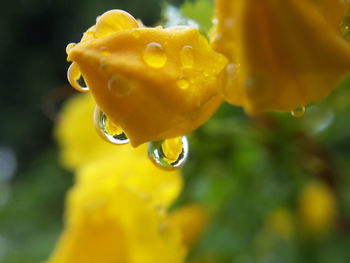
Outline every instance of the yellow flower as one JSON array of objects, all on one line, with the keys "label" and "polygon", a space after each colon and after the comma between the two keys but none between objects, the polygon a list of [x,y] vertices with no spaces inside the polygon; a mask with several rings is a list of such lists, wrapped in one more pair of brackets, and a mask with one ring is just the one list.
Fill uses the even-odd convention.
[{"label": "yellow flower", "polygon": [[[103,262],[116,263],[147,263],[162,262],[177,263],[184,262],[185,253],[185,249],[181,242],[180,231],[148,202],[136,192],[126,187],[117,186],[108,195],[97,189],[89,194],[83,202],[79,204],[69,203],[72,207],[66,222],[66,228],[51,258],[48,262],[53,263],[99,263]],[[74,197],[78,189],[74,189],[70,194],[70,200]]]},{"label": "yellow flower", "polygon": [[267,218],[265,224],[267,229],[281,237],[285,239],[290,239],[293,233],[293,219],[291,214],[289,210],[283,207],[280,207],[273,211]]},{"label": "yellow flower", "polygon": [[[134,151],[132,147],[128,145],[124,151],[116,152],[107,155],[103,158],[89,163],[80,168],[77,172],[77,182],[80,194],[84,194],[82,198],[88,197],[91,191],[95,191],[97,188],[107,195],[114,191],[114,189],[120,185],[125,185],[129,188],[134,190],[147,200],[160,208],[169,206],[179,194],[182,188],[183,182],[181,174],[179,170],[167,171],[158,168],[149,162],[145,154],[139,154]],[[145,152],[147,150],[142,147]],[[77,194],[74,198],[78,198]]]},{"label": "yellow flower", "polygon": [[[61,163],[67,168],[71,170],[76,169],[85,164],[102,158],[112,153],[118,153],[123,156],[123,152],[130,152],[129,146],[125,146],[115,147],[111,144],[101,139],[94,128],[92,114],[93,116],[95,102],[90,94],[80,94],[73,97],[66,102],[60,114],[60,118],[54,130],[55,137],[60,147],[60,153]],[[145,150],[144,148],[134,151],[136,152],[144,154]]]},{"label": "yellow flower", "polygon": [[216,24],[212,34],[212,45],[214,49],[224,54],[230,61],[221,79],[223,94],[227,101],[235,105],[243,106],[248,113],[253,114],[268,110],[285,110],[290,111],[327,96],[339,81],[350,69],[350,45],[342,36],[339,27],[349,8],[349,3],[345,1],[323,0],[262,0],[258,1],[250,0],[238,0],[234,1],[216,0]]},{"label": "yellow flower", "polygon": [[317,236],[322,235],[328,233],[330,229],[334,226],[337,216],[336,201],[335,197],[333,193],[328,186],[320,182],[313,182],[308,184],[302,192],[299,198],[299,214],[303,230],[307,233]]},{"label": "yellow flower", "polygon": [[203,228],[205,219],[204,212],[193,204],[177,210],[169,217],[167,213],[167,209],[182,190],[182,178],[178,170],[169,172],[157,168],[148,161],[144,154],[138,154],[129,146],[128,151],[122,151],[121,154],[114,153],[84,165],[78,170],[75,185],[68,193],[65,217],[66,221],[66,227],[54,252],[48,263],[98,263],[102,262],[119,263],[150,263],[159,262],[180,263],[184,262],[187,248],[198,236]]},{"label": "yellow flower", "polygon": [[67,48],[68,60],[73,62],[68,72],[68,76],[71,84],[78,89],[82,90],[76,82],[82,74],[87,85],[98,105],[113,123],[119,125],[128,137],[132,145],[136,146],[148,141],[157,141],[183,135],[192,131],[209,119],[221,102],[221,97],[218,92],[217,77],[226,64],[226,59],[212,50],[208,43],[199,33],[196,29],[187,27],[161,28],[163,27],[151,28],[144,27],[130,15],[120,10],[111,10],[99,17],[96,24],[85,33],[80,43],[74,45],[70,44]]}]

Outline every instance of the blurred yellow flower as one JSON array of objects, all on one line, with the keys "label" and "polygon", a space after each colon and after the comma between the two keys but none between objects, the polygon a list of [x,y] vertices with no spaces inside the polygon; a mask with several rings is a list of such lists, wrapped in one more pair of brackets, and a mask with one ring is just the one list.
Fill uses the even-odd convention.
[{"label": "blurred yellow flower", "polygon": [[212,45],[214,49],[224,54],[230,61],[221,77],[222,91],[226,100],[235,105],[243,106],[248,114],[254,114],[269,110],[285,110],[290,111],[303,107],[309,103],[327,96],[340,80],[350,69],[350,46],[341,33],[340,26],[350,6],[349,1],[319,0],[263,0],[259,1],[249,0],[238,0],[234,1],[216,0],[216,13],[215,26],[212,33]]},{"label": "blurred yellow flower", "polygon": [[70,83],[79,90],[86,91],[77,82],[82,74],[97,104],[112,122],[120,126],[134,146],[150,141],[156,141],[181,136],[192,131],[209,119],[220,104],[222,100],[218,90],[217,77],[226,64],[225,57],[213,51],[205,38],[200,35],[197,29],[188,27],[176,27],[163,29],[162,27],[150,28],[144,27],[126,12],[119,10],[111,10],[98,17],[96,24],[85,33],[80,43],[67,45],[68,60],[73,62],[68,72]]},{"label": "blurred yellow flower", "polygon": [[265,225],[267,229],[281,237],[285,239],[289,239],[292,236],[294,228],[293,218],[292,215],[288,209],[283,207],[281,207],[274,210],[271,214],[270,213],[266,219]]},{"label": "blurred yellow flower", "polygon": [[186,254],[187,247],[195,241],[203,230],[206,216],[202,209],[194,205],[189,205],[174,211],[169,217],[166,210],[178,195],[182,187],[182,178],[178,170],[170,172],[159,169],[146,159],[145,155],[133,155],[134,151],[129,146],[130,154],[126,155],[115,154],[85,165],[78,170],[75,186],[70,190],[67,200],[66,209],[66,227],[54,252],[48,263],[91,263],[104,262],[119,263],[147,263],[162,262],[177,263],[184,262]]},{"label": "blurred yellow flower", "polygon": [[[167,171],[157,168],[146,157],[146,146],[141,146],[135,149],[128,145],[117,147],[111,145],[98,138],[94,130],[91,118],[91,114],[93,110],[93,100],[88,93],[71,98],[63,109],[56,133],[61,147],[62,157],[66,165],[76,170],[76,183],[67,196],[65,218],[65,229],[48,263],[97,263],[102,262],[119,263],[150,263],[159,262],[180,263],[184,262],[188,246],[198,237],[204,226],[205,216],[204,212],[193,204],[174,211],[170,217],[167,210],[181,192],[183,183],[183,179],[179,170]],[[187,217],[179,221],[179,216]]]},{"label": "blurred yellow flower", "polygon": [[327,233],[331,230],[335,223],[337,216],[337,207],[336,199],[333,193],[330,188],[326,185],[320,182],[312,182],[307,185],[303,190],[299,197],[299,201],[298,206],[302,229],[307,233],[312,235],[319,236]]},{"label": "blurred yellow flower", "polygon": [[51,258],[48,262],[53,263],[98,263],[102,262],[119,263],[147,263],[162,262],[177,263],[184,262],[186,251],[182,243],[179,230],[169,220],[138,192],[126,186],[119,185],[108,193],[98,187],[90,190],[83,198],[78,185],[70,192],[68,200],[68,211],[65,230]]},{"label": "blurred yellow flower", "polygon": [[84,198],[89,196],[91,191],[96,191],[97,188],[108,196],[117,186],[122,185],[126,186],[131,190],[133,190],[139,194],[147,201],[152,203],[159,208],[168,207],[180,193],[182,189],[183,181],[180,170],[168,171],[158,168],[149,162],[145,154],[135,153],[132,147],[128,145],[128,149],[119,153],[115,152],[113,154],[107,155],[103,158],[89,163],[80,168],[77,172],[77,183],[80,190],[75,196],[75,198]]}]

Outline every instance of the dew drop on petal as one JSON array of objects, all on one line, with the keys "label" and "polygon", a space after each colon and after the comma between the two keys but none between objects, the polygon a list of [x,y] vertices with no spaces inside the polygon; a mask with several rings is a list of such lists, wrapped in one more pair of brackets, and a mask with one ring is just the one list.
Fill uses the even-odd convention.
[{"label": "dew drop on petal", "polygon": [[102,138],[111,143],[114,144],[120,145],[129,143],[129,139],[128,138],[121,128],[117,125],[109,120],[106,114],[103,113],[98,106],[95,106],[94,117],[94,124],[97,131]]},{"label": "dew drop on petal", "polygon": [[85,92],[89,91],[89,89],[86,85],[83,77],[78,66],[74,61],[70,66],[67,72],[67,76],[68,80],[72,87],[81,92]]},{"label": "dew drop on petal", "polygon": [[291,111],[291,115],[296,118],[300,118],[303,117],[306,111],[306,109],[303,105],[302,107],[298,107]]},{"label": "dew drop on petal", "polygon": [[108,82],[108,88],[111,93],[117,97],[125,97],[129,95],[130,93],[130,88],[128,79],[124,78],[126,77],[118,76],[114,76],[110,78]]},{"label": "dew drop on petal", "polygon": [[183,67],[188,68],[192,68],[194,64],[194,54],[193,47],[188,45],[187,45],[183,47],[180,53],[180,57],[181,61]]},{"label": "dew drop on petal", "polygon": [[95,31],[95,36],[98,38],[106,37],[107,36],[126,29],[130,29],[139,27],[138,23],[131,15],[124,11],[120,10],[110,10],[99,16],[96,22]]},{"label": "dew drop on petal", "polygon": [[167,61],[167,57],[164,50],[163,46],[161,44],[154,42],[150,42],[146,47],[143,53],[143,59],[148,66],[155,68],[160,68],[164,67]]},{"label": "dew drop on petal", "polygon": [[179,77],[177,81],[177,85],[180,89],[184,90],[188,89],[189,85],[189,81],[184,77],[183,76]]},{"label": "dew drop on petal", "polygon": [[188,144],[187,138],[184,136],[180,137],[154,142],[150,142],[148,148],[148,156],[155,164],[161,168],[168,169],[173,169],[181,167],[185,162],[187,158],[189,149]]}]

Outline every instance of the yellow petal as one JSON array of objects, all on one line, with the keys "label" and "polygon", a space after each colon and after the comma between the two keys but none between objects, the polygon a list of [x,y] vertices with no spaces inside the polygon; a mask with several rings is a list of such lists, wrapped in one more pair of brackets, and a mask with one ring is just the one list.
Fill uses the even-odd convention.
[{"label": "yellow petal", "polygon": [[308,234],[317,236],[325,234],[333,227],[336,221],[337,214],[336,201],[334,194],[328,186],[320,182],[312,182],[307,185],[303,190],[299,198],[299,206],[298,206],[301,223],[304,231]]},{"label": "yellow petal", "polygon": [[158,168],[151,163],[146,156],[146,150],[143,146],[144,154],[138,154],[134,152],[133,148],[129,147],[123,151],[114,152],[104,156],[104,158],[93,161],[83,166],[77,173],[77,178],[78,186],[81,190],[79,191],[80,195],[76,195],[76,198],[89,196],[90,192],[97,189],[102,192],[109,194],[115,191],[114,189],[120,185],[124,185],[138,193],[144,199],[148,200],[156,206],[160,208],[169,206],[179,194],[182,189],[183,182],[181,174],[179,170],[167,171]]},{"label": "yellow petal", "polygon": [[128,150],[111,152],[103,158],[99,158],[82,166],[77,172],[75,185],[69,192],[67,200],[65,213],[66,225],[65,230],[49,262],[54,263],[95,263],[99,262],[124,263],[150,263],[159,262],[182,263],[186,254],[186,250],[182,243],[180,228],[169,220],[166,213],[168,207],[178,195],[182,187],[182,178],[179,171],[166,172],[154,166],[147,159],[145,154],[140,155],[128,145]]},{"label": "yellow petal", "polygon": [[[99,106],[113,122],[121,126],[133,146],[149,141],[157,141],[180,136],[190,132],[195,129],[209,118],[221,103],[221,97],[218,93],[217,76],[226,64],[226,59],[212,50],[208,43],[195,28],[181,27],[164,29],[160,27],[154,28],[139,27],[131,28],[125,28],[108,35],[100,35],[92,40],[82,41],[69,50],[68,60],[77,63],[87,84]],[[103,14],[97,23],[105,18]]]},{"label": "yellow petal", "polygon": [[[153,206],[146,202],[131,190],[124,187],[116,187],[114,192],[107,194],[96,191],[91,193],[88,197],[74,207],[74,220],[68,220],[65,230],[53,254],[48,262],[51,263],[98,263],[102,262],[119,263],[150,263],[159,262],[180,263],[184,261],[185,249],[181,243],[180,234],[177,228],[173,225],[163,216],[155,210]],[[71,196],[77,194],[78,189],[74,189],[70,194]],[[68,206],[73,205],[68,202]]]},{"label": "yellow petal", "polygon": [[291,110],[327,96],[344,75],[350,70],[350,50],[349,43],[340,35],[339,26],[350,4],[344,1],[310,0],[305,1],[293,0],[264,0],[260,1],[246,0],[229,1],[217,0],[216,5],[217,23],[212,33],[212,44],[214,48],[227,56],[231,62],[222,76],[222,91],[227,101],[233,104],[243,106],[248,113],[253,114],[268,110]]}]

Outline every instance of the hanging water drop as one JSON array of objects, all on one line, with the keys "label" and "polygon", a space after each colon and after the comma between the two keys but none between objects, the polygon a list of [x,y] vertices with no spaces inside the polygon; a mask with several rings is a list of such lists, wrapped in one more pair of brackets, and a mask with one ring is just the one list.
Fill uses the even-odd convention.
[{"label": "hanging water drop", "polygon": [[154,142],[149,142],[148,152],[149,158],[158,166],[165,169],[175,169],[181,167],[185,162],[187,158],[189,149],[188,144],[187,138],[184,136],[180,137]]},{"label": "hanging water drop", "polygon": [[68,80],[72,87],[81,92],[85,92],[89,91],[89,89],[86,85],[83,77],[80,70],[78,65],[74,62],[70,65],[70,66],[67,72],[67,76]]},{"label": "hanging water drop", "polygon": [[302,107],[298,107],[291,111],[291,115],[296,118],[300,118],[303,117],[306,111],[306,109],[303,105]]},{"label": "hanging water drop", "polygon": [[192,46],[187,45],[183,47],[180,53],[180,56],[181,62],[184,68],[192,68],[194,64],[194,52]]},{"label": "hanging water drop", "polygon": [[120,127],[109,120],[106,114],[105,114],[100,110],[98,106],[95,107],[94,116],[94,121],[95,127],[100,136],[107,141],[113,144],[115,144],[119,145],[129,143],[129,139]]},{"label": "hanging water drop", "polygon": [[143,58],[147,65],[154,68],[160,68],[164,67],[167,61],[167,57],[164,50],[163,46],[161,44],[154,42],[150,42],[146,47],[143,53]]}]

